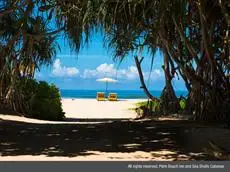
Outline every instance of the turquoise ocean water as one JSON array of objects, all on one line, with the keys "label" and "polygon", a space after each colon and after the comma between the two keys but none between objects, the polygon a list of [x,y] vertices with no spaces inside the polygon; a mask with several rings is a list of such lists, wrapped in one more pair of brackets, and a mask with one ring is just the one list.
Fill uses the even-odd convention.
[{"label": "turquoise ocean water", "polygon": [[[61,96],[63,98],[95,98],[96,96],[97,92],[105,92],[105,90],[60,90]],[[141,99],[148,98],[142,90],[108,90],[107,94],[108,93],[113,92],[113,93],[117,93],[119,98],[124,99]],[[185,91],[176,91],[176,94],[178,97],[182,95],[182,96],[186,96],[187,94],[187,92]],[[161,93],[161,91],[149,91],[151,92],[153,96],[159,97]]]}]

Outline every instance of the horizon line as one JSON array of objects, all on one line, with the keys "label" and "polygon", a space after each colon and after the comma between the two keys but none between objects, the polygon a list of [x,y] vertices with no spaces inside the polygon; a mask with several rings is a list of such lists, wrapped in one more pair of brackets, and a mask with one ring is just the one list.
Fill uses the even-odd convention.
[{"label": "horizon line", "polygon": [[[104,89],[58,89],[61,90],[67,90],[80,91],[84,91],[82,90],[89,91],[102,90]],[[112,91],[113,90],[128,91],[144,91],[141,89],[109,89]],[[151,91],[163,91],[163,89],[161,90],[148,90]],[[189,91],[187,90],[174,90],[177,91]]]}]

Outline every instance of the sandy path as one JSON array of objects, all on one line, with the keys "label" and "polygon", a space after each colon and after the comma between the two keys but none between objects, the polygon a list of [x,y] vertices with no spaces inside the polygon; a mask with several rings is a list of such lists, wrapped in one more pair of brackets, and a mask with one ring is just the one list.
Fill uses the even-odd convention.
[{"label": "sandy path", "polygon": [[139,100],[133,100],[114,102],[98,102],[92,99],[79,100],[63,99],[63,108],[66,113],[67,120],[62,122],[45,121],[10,115],[0,115],[0,161],[56,161],[72,161],[91,160],[95,161],[108,160],[136,160],[140,161],[151,160],[210,160],[210,158],[204,154],[203,149],[208,146],[208,141],[213,140],[221,146],[227,148],[230,143],[229,137],[230,133],[230,129],[222,129],[205,126],[193,121],[173,120],[156,121],[154,120],[131,120],[136,116],[135,112],[130,110]]},{"label": "sandy path", "polygon": [[68,122],[64,123],[33,123],[9,120],[0,120],[0,161],[57,161],[72,161],[91,160],[95,161],[110,160],[118,160],[122,161],[133,160],[143,161],[148,160],[166,160],[170,161],[175,160],[211,160],[203,153],[203,148],[208,146],[209,138],[227,148],[230,142],[228,138],[230,131],[225,129],[212,128],[197,125],[196,122],[176,120],[168,121],[140,120],[119,120],[107,123],[102,119],[101,123],[72,123]]}]

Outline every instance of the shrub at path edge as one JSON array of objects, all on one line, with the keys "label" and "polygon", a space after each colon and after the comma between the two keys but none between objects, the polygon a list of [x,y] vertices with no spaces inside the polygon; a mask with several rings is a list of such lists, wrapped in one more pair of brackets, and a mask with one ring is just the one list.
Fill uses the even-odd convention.
[{"label": "shrub at path edge", "polygon": [[25,89],[26,95],[28,95],[30,109],[29,114],[30,117],[38,119],[47,120],[52,120],[56,121],[58,120],[62,120],[65,118],[61,102],[61,97],[59,91],[59,89],[53,84],[49,85],[47,82],[43,81],[37,82],[34,80],[29,80],[26,85],[27,88]]}]

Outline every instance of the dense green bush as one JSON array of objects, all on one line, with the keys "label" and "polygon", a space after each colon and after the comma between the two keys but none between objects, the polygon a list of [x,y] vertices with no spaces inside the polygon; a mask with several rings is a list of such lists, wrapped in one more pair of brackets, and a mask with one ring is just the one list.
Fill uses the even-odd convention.
[{"label": "dense green bush", "polygon": [[29,105],[29,116],[34,118],[46,120],[63,120],[65,116],[62,107],[60,94],[58,88],[54,85],[53,84],[49,85],[48,83],[44,81],[36,82],[36,80],[26,80],[24,86],[24,93],[26,101],[28,101]]}]

